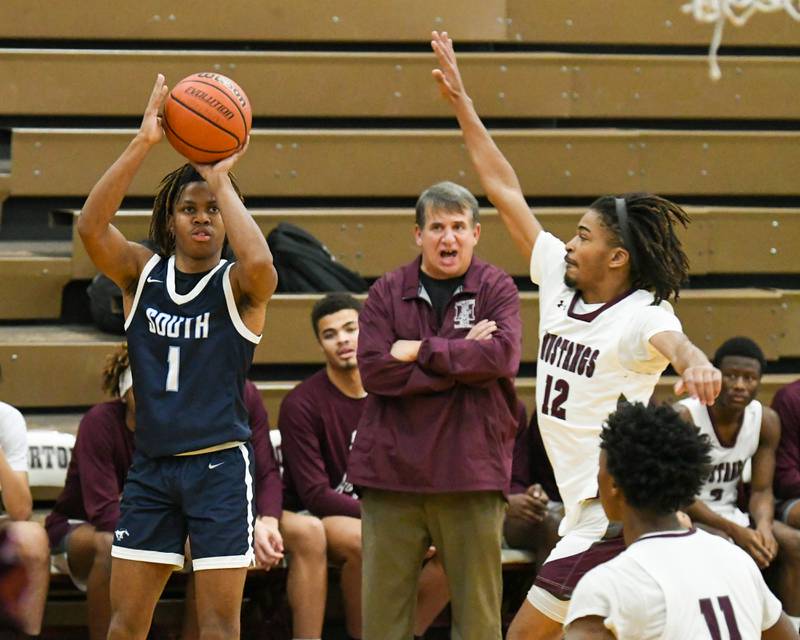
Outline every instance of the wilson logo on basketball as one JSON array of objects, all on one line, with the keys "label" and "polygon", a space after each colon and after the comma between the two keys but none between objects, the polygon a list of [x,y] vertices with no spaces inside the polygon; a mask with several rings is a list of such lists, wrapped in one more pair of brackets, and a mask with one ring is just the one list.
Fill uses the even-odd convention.
[{"label": "wilson logo on basketball", "polygon": [[196,74],[199,77],[204,77],[213,79],[227,88],[233,93],[243,108],[247,106],[247,100],[237,85],[227,77],[222,75],[205,72]]}]

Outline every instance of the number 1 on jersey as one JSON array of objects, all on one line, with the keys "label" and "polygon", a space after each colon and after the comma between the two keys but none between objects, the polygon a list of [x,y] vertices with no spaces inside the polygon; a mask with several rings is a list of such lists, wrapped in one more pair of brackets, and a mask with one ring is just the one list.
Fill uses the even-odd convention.
[{"label": "number 1 on jersey", "polygon": [[170,346],[168,354],[168,369],[166,383],[166,391],[173,392],[177,392],[179,389],[180,352],[180,346]]},{"label": "number 1 on jersey", "polygon": [[[541,410],[543,415],[550,415],[553,417],[564,420],[566,419],[566,411],[563,406],[567,399],[569,391],[569,384],[566,380],[557,379],[553,385],[553,377],[547,374],[546,378],[544,396]],[[558,393],[550,404],[551,391],[554,389]]]}]

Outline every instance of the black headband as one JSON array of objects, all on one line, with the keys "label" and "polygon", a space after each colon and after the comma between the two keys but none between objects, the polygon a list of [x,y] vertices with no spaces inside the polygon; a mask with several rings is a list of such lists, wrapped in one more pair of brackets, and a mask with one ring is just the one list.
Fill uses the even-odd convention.
[{"label": "black headband", "polygon": [[638,259],[635,246],[632,240],[628,220],[628,214],[625,199],[617,197],[615,200],[617,219],[624,248],[628,251],[631,259],[631,268],[638,265]]}]

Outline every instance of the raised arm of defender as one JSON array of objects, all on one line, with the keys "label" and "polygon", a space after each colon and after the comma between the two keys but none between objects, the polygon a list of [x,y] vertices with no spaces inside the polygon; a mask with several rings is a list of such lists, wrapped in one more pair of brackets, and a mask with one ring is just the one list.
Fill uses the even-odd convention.
[{"label": "raised arm of defender", "polygon": [[120,156],[93,187],[83,207],[77,222],[77,230],[89,255],[96,267],[118,285],[127,299],[132,298],[134,289],[143,266],[153,253],[141,245],[127,241],[123,235],[111,223],[132,181],[150,149],[163,138],[159,112],[168,92],[163,75],[158,75],[145,110],[139,131]]},{"label": "raised arm of defender", "polygon": [[463,86],[451,40],[446,33],[433,31],[431,45],[441,67],[432,72],[443,96],[452,106],[462,131],[466,147],[487,197],[497,209],[515,244],[525,258],[529,259],[538,234],[543,228],[532,213],[526,202],[518,179],[514,170],[492,139],[479,117]]}]

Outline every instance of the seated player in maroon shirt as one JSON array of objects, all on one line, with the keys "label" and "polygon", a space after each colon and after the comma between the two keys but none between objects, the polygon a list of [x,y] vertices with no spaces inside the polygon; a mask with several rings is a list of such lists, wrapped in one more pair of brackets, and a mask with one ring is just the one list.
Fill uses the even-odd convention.
[{"label": "seated player in maroon shirt", "polygon": [[537,566],[542,564],[559,538],[558,530],[563,514],[563,508],[551,464],[547,456],[539,430],[535,411],[529,425],[524,405],[519,403],[519,426],[514,448],[510,492],[508,496],[508,507],[503,528],[504,541],[511,548],[531,550],[535,553]]},{"label": "seated player in maroon shirt", "polygon": [[[110,613],[109,592],[112,542],[120,510],[120,497],[134,452],[135,404],[126,345],[122,345],[108,360],[103,373],[103,390],[116,399],[93,406],[81,421],[64,488],[45,524],[56,566],[68,572],[77,586],[86,591],[90,639],[105,639],[108,630]],[[282,511],[282,489],[279,472],[270,444],[268,419],[256,386],[249,382],[245,386],[245,400],[249,413],[256,467],[255,480],[255,499],[257,514],[253,535],[257,564],[269,570],[281,561],[284,550],[291,552],[287,589],[293,616],[294,638],[321,638],[327,585],[327,570],[324,533],[319,519]],[[191,579],[187,591],[187,611],[182,639],[197,638],[197,621],[190,603],[194,603]]]},{"label": "seated player in maroon shirt", "polygon": [[[362,385],[356,362],[360,303],[348,294],[331,294],[316,303],[312,311],[312,326],[326,360],[326,366],[296,387],[282,402],[279,419],[282,441],[286,508],[306,509],[322,520],[327,538],[328,556],[332,562],[341,566],[341,586],[344,599],[347,631],[351,638],[361,638],[361,512],[357,494],[346,473],[349,453],[367,394]],[[445,575],[437,557],[434,553],[423,569],[419,584],[415,633],[421,635],[448,601]]]},{"label": "seated player in maroon shirt", "polygon": [[[775,518],[796,530],[800,530],[800,379],[780,389],[773,398],[772,407],[779,416],[781,424],[781,434],[776,456],[774,482],[774,491],[776,499]],[[779,578],[778,588],[782,600],[800,603],[800,565],[782,562],[779,549],[779,562],[783,569]],[[785,605],[786,611],[792,614],[794,622],[800,622],[800,609],[791,610]],[[800,547],[796,553],[800,555]]]}]

